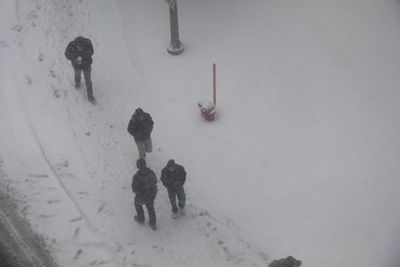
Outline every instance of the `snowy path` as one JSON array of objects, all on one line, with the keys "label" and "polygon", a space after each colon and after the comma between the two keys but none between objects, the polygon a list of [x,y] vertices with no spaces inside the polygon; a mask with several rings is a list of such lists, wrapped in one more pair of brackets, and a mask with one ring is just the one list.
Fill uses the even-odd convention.
[{"label": "snowy path", "polygon": [[[134,0],[7,0],[0,3],[0,166],[2,186],[17,199],[18,211],[26,217],[35,231],[41,235],[61,266],[266,266],[272,259],[292,255],[301,259],[305,266],[398,266],[398,247],[400,235],[397,227],[400,214],[396,206],[399,198],[400,150],[398,71],[400,64],[397,1],[351,0],[344,4],[338,0],[324,1],[308,0],[303,2],[254,0],[250,5],[238,0],[204,1],[180,1],[181,38],[186,47],[185,54],[174,58],[165,52],[168,42],[168,8],[162,0]],[[134,209],[130,183],[135,170],[136,148],[126,129],[131,114],[139,106],[151,113],[155,122],[153,137],[154,149],[147,162],[157,175],[170,157],[184,165],[188,173],[188,208],[185,217],[173,221],[166,191],[160,183],[156,204],[159,228],[156,232],[133,221]],[[87,102],[85,88],[76,91],[73,85],[73,71],[63,54],[67,43],[78,35],[90,37],[95,47],[93,71],[94,93],[99,103],[95,107]],[[218,68],[218,120],[214,123],[205,123],[199,119],[196,101],[210,97],[210,66],[215,60]]]}]

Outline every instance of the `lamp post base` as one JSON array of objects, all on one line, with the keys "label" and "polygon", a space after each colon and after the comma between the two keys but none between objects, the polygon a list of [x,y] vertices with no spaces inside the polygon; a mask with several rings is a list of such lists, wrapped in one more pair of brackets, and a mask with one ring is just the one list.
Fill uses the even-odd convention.
[{"label": "lamp post base", "polygon": [[185,49],[184,45],[179,42],[179,44],[177,45],[172,45],[172,44],[167,48],[167,52],[172,55],[178,55],[182,54]]}]

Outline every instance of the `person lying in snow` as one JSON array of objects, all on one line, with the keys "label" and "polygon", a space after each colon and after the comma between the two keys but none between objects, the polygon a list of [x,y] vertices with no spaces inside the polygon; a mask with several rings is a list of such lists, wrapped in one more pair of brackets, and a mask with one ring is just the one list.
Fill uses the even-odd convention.
[{"label": "person lying in snow", "polygon": [[268,266],[271,267],[300,267],[302,263],[300,260],[296,260],[294,257],[290,256],[289,256],[285,259],[275,260]]},{"label": "person lying in snow", "polygon": [[85,80],[87,91],[88,100],[94,104],[96,104],[96,100],[93,95],[92,83],[91,78],[91,66],[93,61],[92,58],[94,51],[92,43],[90,39],[80,36],[69,43],[66,49],[65,54],[66,58],[71,61],[74,71],[75,84],[75,88],[80,88],[81,82],[81,72],[83,72]]}]

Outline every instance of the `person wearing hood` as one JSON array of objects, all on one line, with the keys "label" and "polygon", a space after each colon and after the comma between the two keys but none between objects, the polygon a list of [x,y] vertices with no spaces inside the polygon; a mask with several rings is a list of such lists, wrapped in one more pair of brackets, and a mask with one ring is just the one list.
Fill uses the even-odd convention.
[{"label": "person wearing hood", "polygon": [[[186,173],[184,167],[175,163],[175,162],[172,158],[162,170],[161,175],[161,180],[164,186],[167,188],[170,201],[172,208],[173,217],[175,218],[180,208],[181,213],[184,213],[185,204],[186,200],[186,195],[184,189],[184,184],[186,180]],[[176,199],[178,199],[178,204],[177,206]]]},{"label": "person wearing hood", "polygon": [[143,224],[145,220],[143,205],[145,205],[147,209],[149,218],[149,224],[152,229],[156,231],[156,215],[154,207],[154,202],[156,197],[157,191],[157,179],[155,173],[151,169],[146,166],[146,161],[143,159],[138,159],[136,163],[138,170],[133,177],[132,182],[132,190],[135,195],[134,202],[135,208],[137,213],[134,217],[135,221],[139,223]]},{"label": "person wearing hood", "polygon": [[71,61],[74,71],[75,88],[79,89],[81,85],[81,74],[83,71],[87,92],[88,100],[94,104],[96,104],[96,100],[93,95],[93,91],[91,77],[91,66],[93,62],[92,57],[94,51],[92,43],[90,39],[80,36],[69,43],[65,51],[65,55],[67,59]]},{"label": "person wearing hood", "polygon": [[141,108],[137,108],[131,118],[128,125],[128,132],[133,136],[137,146],[139,157],[143,159],[146,157],[146,153],[152,153],[152,144],[151,135],[153,128],[154,123],[149,113],[144,112]]}]

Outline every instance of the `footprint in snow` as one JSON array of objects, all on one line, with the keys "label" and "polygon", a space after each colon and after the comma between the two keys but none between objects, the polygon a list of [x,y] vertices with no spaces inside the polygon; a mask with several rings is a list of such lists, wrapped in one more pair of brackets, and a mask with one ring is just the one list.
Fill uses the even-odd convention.
[{"label": "footprint in snow", "polygon": [[123,247],[120,243],[116,242],[115,246],[116,244],[116,248],[115,251],[120,252],[123,250]]},{"label": "footprint in snow", "polygon": [[69,162],[66,160],[62,160],[62,161],[56,164],[58,170],[62,169],[63,168],[67,168],[69,166]]},{"label": "footprint in snow", "polygon": [[38,17],[36,13],[34,12],[36,11],[31,11],[27,17],[27,19],[31,21],[31,25],[33,28],[36,27],[36,23],[35,21]]},{"label": "footprint in snow", "polygon": [[56,78],[57,77],[56,73],[52,70],[50,70],[49,73],[52,78]]},{"label": "footprint in snow", "polygon": [[28,85],[31,85],[32,83],[32,79],[30,75],[28,74],[26,75],[25,76],[25,80]]},{"label": "footprint in snow", "polygon": [[60,203],[63,201],[59,199],[53,199],[55,200],[50,200],[46,202],[49,204],[55,204]]},{"label": "footprint in snow", "polygon": [[83,251],[84,250],[80,249],[75,253],[74,258],[74,260],[77,260],[81,255]]},{"label": "footprint in snow", "polygon": [[50,191],[57,190],[59,189],[55,187],[46,187],[45,189]]},{"label": "footprint in snow", "polygon": [[58,210],[57,212],[50,214],[43,214],[39,215],[39,218],[42,218],[47,219],[52,218],[58,216],[60,212]]},{"label": "footprint in snow", "polygon": [[21,25],[16,25],[12,27],[11,30],[18,32],[21,32],[23,30],[23,26]]},{"label": "footprint in snow", "polygon": [[76,217],[70,220],[70,222],[75,222],[83,220],[82,219],[82,217],[80,216],[78,217]]},{"label": "footprint in snow", "polygon": [[81,191],[76,193],[80,195],[87,196],[91,194],[85,191]]},{"label": "footprint in snow", "polygon": [[201,216],[207,216],[208,214],[209,213],[205,210],[201,210],[198,215]]},{"label": "footprint in snow", "polygon": [[96,212],[101,213],[103,211],[106,205],[106,203],[102,203],[98,209],[98,211]]},{"label": "footprint in snow", "polygon": [[34,178],[47,178],[50,176],[47,174],[30,174],[27,176]]},{"label": "footprint in snow", "polygon": [[44,55],[41,51],[38,56],[38,61],[42,62],[44,59]]},{"label": "footprint in snow", "polygon": [[79,227],[77,227],[74,232],[74,238],[77,238],[80,232],[81,228]]},{"label": "footprint in snow", "polygon": [[153,245],[153,249],[160,253],[163,253],[164,252],[164,248],[160,247],[156,245]]}]

